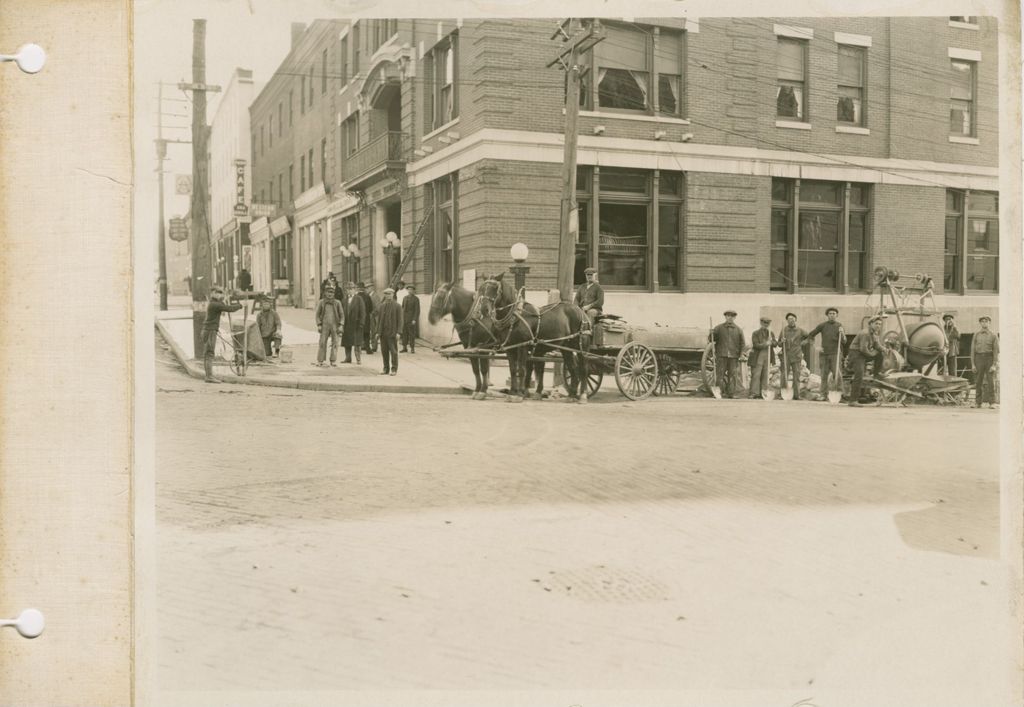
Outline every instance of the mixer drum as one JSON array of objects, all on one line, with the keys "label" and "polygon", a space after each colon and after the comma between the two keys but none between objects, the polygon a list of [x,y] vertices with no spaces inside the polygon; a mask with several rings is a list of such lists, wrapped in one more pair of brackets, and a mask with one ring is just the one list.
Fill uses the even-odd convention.
[{"label": "mixer drum", "polygon": [[931,363],[948,350],[948,343],[942,326],[934,322],[925,322],[907,326],[907,331],[909,342],[906,353],[908,363],[915,369],[921,369]]}]

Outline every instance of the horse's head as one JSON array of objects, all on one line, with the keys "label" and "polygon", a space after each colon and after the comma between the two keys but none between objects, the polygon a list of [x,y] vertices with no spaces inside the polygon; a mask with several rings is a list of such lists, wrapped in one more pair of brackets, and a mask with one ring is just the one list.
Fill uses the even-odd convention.
[{"label": "horse's head", "polygon": [[451,291],[453,283],[449,282],[439,285],[432,297],[428,315],[428,320],[433,326],[450,312],[451,302]]}]

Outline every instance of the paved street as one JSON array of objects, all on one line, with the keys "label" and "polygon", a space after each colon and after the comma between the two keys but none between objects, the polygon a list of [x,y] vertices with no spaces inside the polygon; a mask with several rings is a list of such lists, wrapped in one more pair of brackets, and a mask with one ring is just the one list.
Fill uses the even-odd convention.
[{"label": "paved street", "polygon": [[[818,403],[723,401],[678,397],[631,403],[609,386],[584,407],[559,401],[512,404],[453,396],[351,394],[205,384],[188,378],[158,342],[156,407],[159,681],[164,690],[568,690],[551,704],[598,704],[576,698],[581,690],[628,690],[664,690],[712,705],[705,691],[740,690],[739,704],[764,690],[819,704],[998,704],[1008,692],[1004,656],[1012,639],[1004,613],[1009,593],[998,559],[998,411],[964,409],[855,409]],[[166,705],[197,702],[167,692]]]}]

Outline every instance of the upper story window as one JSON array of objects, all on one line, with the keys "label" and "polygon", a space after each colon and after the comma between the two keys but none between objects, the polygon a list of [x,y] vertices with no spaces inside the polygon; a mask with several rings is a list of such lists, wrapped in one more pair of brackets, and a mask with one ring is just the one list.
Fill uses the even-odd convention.
[{"label": "upper story window", "polygon": [[322,51],[321,76],[321,93],[326,95],[327,87],[327,73],[328,51],[326,48]]},{"label": "upper story window", "polygon": [[809,44],[807,41],[788,37],[779,37],[777,49],[777,117],[806,122],[808,120],[806,108],[807,70],[807,56]]},{"label": "upper story window", "polygon": [[354,113],[343,122],[341,128],[342,146],[343,156],[347,156],[351,155],[359,149],[359,142],[358,123],[359,117],[358,113]]},{"label": "upper story window", "polygon": [[300,115],[304,115],[305,111],[306,99],[306,83],[307,79],[305,75],[301,75],[301,80],[300,107]]},{"label": "upper story window", "polygon": [[293,112],[294,98],[293,91],[289,91],[289,127],[293,127]]},{"label": "upper story window", "polygon": [[459,115],[457,82],[458,78],[458,41],[457,33],[452,33],[433,48],[425,58],[426,97],[429,109],[425,112],[426,118],[426,129],[429,131],[440,127],[455,119]]},{"label": "upper story window", "polygon": [[273,143],[274,126],[272,114],[269,118],[268,139],[269,145],[272,149]]},{"label": "upper story window", "polygon": [[971,25],[978,25],[978,20],[977,16],[949,16],[949,22],[951,23]]},{"label": "upper story window", "polygon": [[950,96],[950,135],[972,137],[976,136],[975,121],[975,102],[974,98],[976,81],[976,62],[957,59],[951,59],[952,78]]},{"label": "upper story window", "polygon": [[837,122],[863,127],[865,123],[864,108],[866,104],[865,95],[865,84],[866,48],[860,46],[838,45],[838,51]]},{"label": "upper story window", "polygon": [[278,109],[278,132],[279,138],[283,133],[283,104],[279,102]]},{"label": "upper story window", "polygon": [[379,19],[370,21],[371,44],[369,48],[373,53],[389,40],[393,35],[397,33],[397,19]]},{"label": "upper story window", "polygon": [[361,27],[360,23],[355,23],[352,27],[352,61],[351,63],[353,76],[357,75],[359,71],[361,45],[360,41]]},{"label": "upper story window", "polygon": [[311,108],[314,104],[314,90],[315,66],[311,64],[309,71],[309,90],[308,94],[309,100],[309,105]]},{"label": "upper story window", "polygon": [[581,107],[617,111],[634,111],[679,116],[683,109],[684,58],[684,34],[680,32],[658,27],[631,24],[603,23],[604,41],[595,45],[588,60],[595,68],[581,86]]},{"label": "upper story window", "polygon": [[342,86],[346,85],[348,81],[348,68],[349,64],[348,53],[348,35],[347,35],[341,39],[340,48],[340,77]]}]

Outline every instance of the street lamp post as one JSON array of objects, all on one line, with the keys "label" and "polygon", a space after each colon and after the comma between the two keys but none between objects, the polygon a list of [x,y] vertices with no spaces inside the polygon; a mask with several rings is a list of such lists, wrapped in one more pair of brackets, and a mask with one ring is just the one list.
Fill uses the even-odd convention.
[{"label": "street lamp post", "polygon": [[359,277],[358,266],[359,268],[360,251],[356,242],[352,242],[347,245],[340,246],[341,255],[349,261],[348,275],[347,279],[350,281],[358,281]]},{"label": "street lamp post", "polygon": [[515,287],[518,292],[525,288],[526,276],[531,268],[525,264],[529,254],[528,247],[523,243],[519,242],[510,247],[510,253],[514,263],[510,269],[514,276]]},{"label": "street lamp post", "polygon": [[389,230],[380,242],[385,258],[386,270],[388,286],[390,286],[392,277],[394,273],[394,256],[400,248],[400,240],[395,232]]}]

